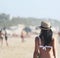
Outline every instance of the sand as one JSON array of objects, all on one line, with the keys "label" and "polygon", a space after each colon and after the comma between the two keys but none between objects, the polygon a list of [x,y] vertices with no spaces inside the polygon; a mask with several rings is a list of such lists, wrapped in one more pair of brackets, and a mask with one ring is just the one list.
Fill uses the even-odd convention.
[{"label": "sand", "polygon": [[0,45],[0,58],[32,58],[33,54],[33,49],[34,43],[33,42],[33,38],[26,38],[24,42],[21,42],[21,38],[9,38],[8,40],[9,46],[7,47],[4,39],[4,42],[2,48]]},{"label": "sand", "polygon": [[[0,58],[33,58],[34,45],[34,40],[35,36],[30,37],[32,38],[28,37],[30,38],[25,38],[25,41],[23,42],[21,42],[21,38],[8,38],[8,40],[9,46],[7,47],[4,39],[3,46],[1,47],[0,45]],[[58,58],[60,58],[60,49],[58,48],[60,48],[59,44],[57,45],[58,49]]]}]

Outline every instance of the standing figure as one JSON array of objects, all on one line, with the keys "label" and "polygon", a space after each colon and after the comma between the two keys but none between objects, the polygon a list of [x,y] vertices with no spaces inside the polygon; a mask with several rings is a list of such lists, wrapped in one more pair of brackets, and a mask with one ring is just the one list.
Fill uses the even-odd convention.
[{"label": "standing figure", "polygon": [[21,35],[21,39],[23,43],[24,41],[24,34],[22,30]]},{"label": "standing figure", "polygon": [[3,33],[2,35],[2,30],[0,30],[0,37],[1,47],[3,43],[3,35],[2,37]]},{"label": "standing figure", "polygon": [[39,36],[35,37],[35,47],[34,51],[33,58],[40,58],[38,57],[43,58],[56,58],[56,41],[54,37],[53,36],[53,30],[52,32],[50,22],[44,21],[42,21],[41,24],[40,28],[41,30],[41,34],[40,32]]},{"label": "standing figure", "polygon": [[25,40],[26,34],[26,32],[22,30],[21,32],[21,36],[20,34],[22,42],[26,41]]},{"label": "standing figure", "polygon": [[5,39],[7,47],[8,45],[8,41],[7,43],[8,37],[6,29],[5,31]]}]

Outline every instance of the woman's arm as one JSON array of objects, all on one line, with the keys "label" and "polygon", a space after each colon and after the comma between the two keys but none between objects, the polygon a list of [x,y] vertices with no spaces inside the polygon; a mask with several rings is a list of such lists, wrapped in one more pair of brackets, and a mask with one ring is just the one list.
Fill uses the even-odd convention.
[{"label": "woman's arm", "polygon": [[54,58],[56,58],[56,41],[57,40],[53,39],[53,52]]},{"label": "woman's arm", "polygon": [[37,36],[35,39],[35,48],[33,56],[33,58],[37,58],[38,52],[39,42],[39,38]]}]

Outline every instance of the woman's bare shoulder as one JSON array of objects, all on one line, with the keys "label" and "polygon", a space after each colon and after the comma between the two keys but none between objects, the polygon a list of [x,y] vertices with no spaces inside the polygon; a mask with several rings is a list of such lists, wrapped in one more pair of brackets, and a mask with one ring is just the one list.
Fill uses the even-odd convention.
[{"label": "woman's bare shoulder", "polygon": [[36,36],[35,39],[35,41],[39,41],[40,40],[39,36]]},{"label": "woman's bare shoulder", "polygon": [[53,36],[52,40],[55,41],[58,39],[54,37]]},{"label": "woman's bare shoulder", "polygon": [[38,42],[40,45],[41,41],[41,40],[39,36],[36,36],[35,38],[35,42]]}]

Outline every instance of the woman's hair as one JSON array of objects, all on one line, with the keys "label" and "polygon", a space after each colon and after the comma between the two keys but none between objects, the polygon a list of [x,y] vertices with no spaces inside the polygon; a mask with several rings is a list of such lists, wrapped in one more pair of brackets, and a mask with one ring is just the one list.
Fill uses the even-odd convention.
[{"label": "woman's hair", "polygon": [[50,45],[48,44],[52,41],[52,37],[53,33],[51,29],[47,30],[45,30],[41,29],[41,34],[39,36],[41,39],[42,40],[44,41],[44,46],[46,45]]}]

